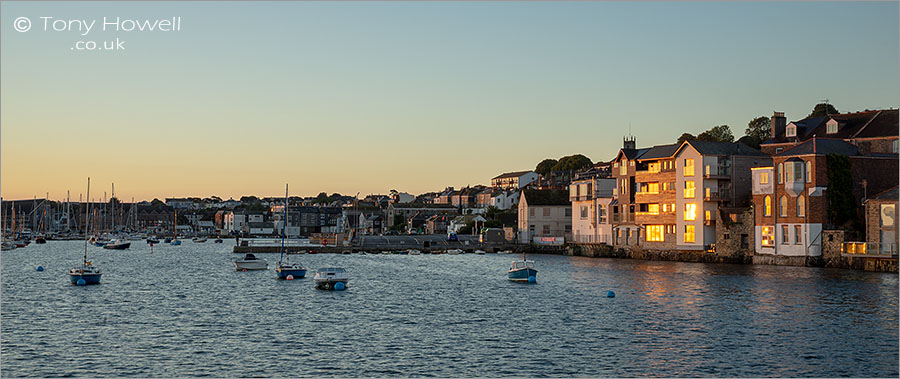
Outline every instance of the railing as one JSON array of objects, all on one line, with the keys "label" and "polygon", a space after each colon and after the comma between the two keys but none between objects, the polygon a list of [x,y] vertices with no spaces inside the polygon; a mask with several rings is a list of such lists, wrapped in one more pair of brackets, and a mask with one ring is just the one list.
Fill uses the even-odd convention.
[{"label": "railing", "polygon": [[726,191],[711,191],[704,194],[704,201],[725,201],[730,197],[730,193]]},{"label": "railing", "polygon": [[864,242],[844,242],[841,246],[841,254],[847,256],[870,256],[893,257],[898,255],[898,245],[894,243],[883,245],[879,243],[873,242],[868,243]]}]

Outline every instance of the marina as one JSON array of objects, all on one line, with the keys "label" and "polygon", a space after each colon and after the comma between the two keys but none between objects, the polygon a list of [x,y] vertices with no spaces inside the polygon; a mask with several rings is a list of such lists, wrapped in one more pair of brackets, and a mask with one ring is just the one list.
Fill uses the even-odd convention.
[{"label": "marina", "polygon": [[[75,287],[62,275],[73,261],[82,259],[83,241],[50,241],[3,253],[2,343],[0,360],[6,376],[88,376],[145,377],[158,376],[271,377],[298,376],[284,373],[281,361],[303,360],[305,376],[652,376],[664,370],[670,376],[898,376],[898,279],[896,274],[799,267],[661,262],[530,254],[542,278],[534,285],[511,282],[505,277],[512,255],[494,254],[477,255],[317,254],[303,256],[308,268],[343,267],[354,276],[346,291],[316,291],[311,278],[278,281],[270,270],[235,272],[230,243],[169,245],[134,244],[129,250],[117,251],[88,246],[90,259],[104,268],[102,285]],[[70,314],[91,307],[93,318],[70,318]],[[287,298],[300,306],[271,306],[271,300]],[[87,337],[93,344],[70,348]],[[521,339],[520,330],[529,330],[532,339]]]}]

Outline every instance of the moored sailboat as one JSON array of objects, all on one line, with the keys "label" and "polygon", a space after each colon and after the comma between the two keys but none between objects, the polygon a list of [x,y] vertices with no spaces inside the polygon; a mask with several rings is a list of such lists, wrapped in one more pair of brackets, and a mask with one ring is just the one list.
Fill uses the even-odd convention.
[{"label": "moored sailboat", "polygon": [[290,262],[285,259],[286,253],[286,226],[288,223],[288,186],[286,183],[286,188],[284,208],[284,219],[282,225],[282,236],[281,253],[280,258],[276,265],[275,271],[278,279],[299,278],[304,278],[308,270],[298,262]]},{"label": "moored sailboat", "polygon": [[[99,267],[92,265],[92,262],[87,260],[87,239],[85,239],[83,260],[82,265],[74,267],[69,272],[71,283],[74,285],[80,285],[99,284],[102,275],[101,270]],[[87,231],[89,226],[88,220],[87,203],[85,209],[85,235],[88,235]],[[88,178],[88,199],[90,192],[90,178]]]}]

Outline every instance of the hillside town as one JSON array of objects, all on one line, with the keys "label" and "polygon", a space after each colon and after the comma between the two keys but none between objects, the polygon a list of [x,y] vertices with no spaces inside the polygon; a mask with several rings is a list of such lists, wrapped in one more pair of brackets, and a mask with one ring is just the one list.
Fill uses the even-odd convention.
[{"label": "hillside town", "polygon": [[[392,190],[387,194],[350,195],[320,193],[317,197],[288,197],[289,217],[284,219],[285,198],[245,196],[239,199],[181,198],[126,203],[112,196],[92,205],[94,230],[136,231],[157,234],[259,237],[287,236],[351,241],[358,236],[404,234],[478,234],[490,229],[501,229],[507,241],[534,246],[564,246],[568,254],[693,261],[841,267],[897,271],[898,237],[895,217],[898,204],[898,109],[889,109],[844,113],[825,111],[791,122],[779,111],[758,127],[767,134],[738,140],[684,134],[676,143],[642,147],[635,136],[626,136],[619,151],[601,152],[609,158],[595,163],[580,155],[542,162],[534,169],[499,173],[486,185],[451,187],[418,195]],[[79,201],[59,202],[31,199],[3,202],[4,232],[9,235],[19,232],[57,236],[81,233],[84,222]]]}]

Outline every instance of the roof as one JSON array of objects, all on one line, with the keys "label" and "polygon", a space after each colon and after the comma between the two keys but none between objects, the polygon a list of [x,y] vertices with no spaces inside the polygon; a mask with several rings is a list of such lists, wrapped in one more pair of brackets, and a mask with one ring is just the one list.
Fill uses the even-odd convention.
[{"label": "roof", "polygon": [[567,206],[571,204],[569,200],[569,195],[568,191],[556,189],[544,190],[533,190],[527,189],[523,191],[522,197],[524,196],[528,205],[530,206],[551,205],[563,205]]},{"label": "roof", "polygon": [[776,155],[777,156],[791,156],[815,154],[819,155],[836,154],[848,156],[854,156],[859,154],[858,150],[856,146],[840,139],[818,138],[813,138],[790,148]]},{"label": "roof", "polygon": [[863,128],[854,135],[854,138],[866,138],[892,136],[896,136],[900,135],[900,119],[898,119],[898,110],[894,109],[880,111]]},{"label": "roof", "polygon": [[659,145],[655,146],[649,149],[644,149],[646,151],[636,159],[641,160],[668,158],[673,156],[681,145],[676,143],[677,144]]},{"label": "roof", "polygon": [[520,177],[525,174],[533,172],[534,171],[528,170],[524,171],[521,171],[504,173],[493,178],[491,179],[511,178],[515,177],[516,178]]},{"label": "roof", "polygon": [[412,203],[391,204],[391,207],[396,208],[394,209],[401,208],[412,208],[410,209],[419,208],[457,208],[450,204],[432,204],[418,203],[414,202]]},{"label": "roof", "polygon": [[613,161],[618,160],[620,155],[624,155],[626,159],[632,160],[637,159],[649,150],[649,148],[635,149],[626,149],[622,148],[619,152],[616,157]]},{"label": "roof", "polygon": [[731,155],[752,156],[769,156],[759,150],[758,150],[739,142],[727,142],[705,141],[686,141],[681,145],[689,144],[702,155],[716,155],[727,156]]},{"label": "roof", "polygon": [[[808,118],[791,122],[797,126],[796,137],[786,137],[786,131],[782,131],[780,135],[766,140],[763,144],[785,143],[806,140],[814,136],[843,139],[860,138],[870,138],[898,136],[898,110],[893,109],[885,110],[868,110],[860,112],[837,114]],[[832,119],[839,123],[838,133],[827,134],[827,122]]]},{"label": "roof", "polygon": [[884,191],[870,198],[876,200],[898,200],[898,185]]}]

